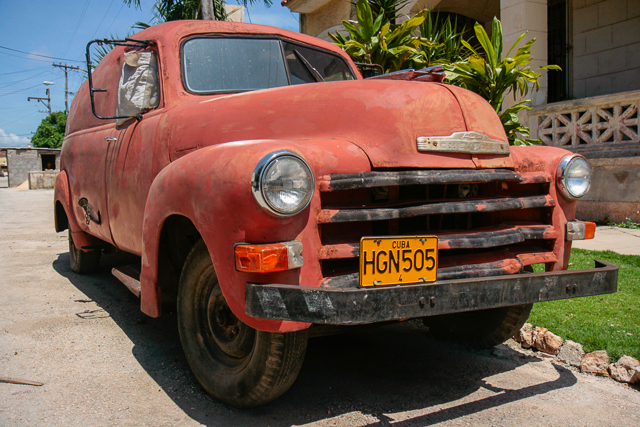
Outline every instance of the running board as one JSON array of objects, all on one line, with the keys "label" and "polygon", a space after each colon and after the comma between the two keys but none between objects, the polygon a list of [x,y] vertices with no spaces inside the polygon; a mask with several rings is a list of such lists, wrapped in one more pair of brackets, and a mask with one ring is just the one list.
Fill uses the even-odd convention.
[{"label": "running board", "polygon": [[141,287],[139,279],[140,277],[140,270],[133,265],[126,265],[128,266],[116,267],[112,268],[112,274],[119,280],[135,295],[140,298],[141,291]]}]

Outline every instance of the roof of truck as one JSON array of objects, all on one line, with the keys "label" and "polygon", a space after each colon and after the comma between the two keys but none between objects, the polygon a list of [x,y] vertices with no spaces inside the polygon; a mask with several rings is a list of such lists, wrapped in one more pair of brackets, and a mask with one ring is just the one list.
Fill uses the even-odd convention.
[{"label": "roof of truck", "polygon": [[192,35],[203,34],[244,34],[260,36],[276,36],[290,39],[317,46],[336,53],[342,56],[348,57],[343,50],[333,44],[323,40],[300,33],[269,26],[225,21],[199,20],[180,20],[178,21],[172,21],[152,26],[130,37],[134,39],[151,39],[161,41],[165,44],[169,44],[173,41],[179,41],[185,37]]}]

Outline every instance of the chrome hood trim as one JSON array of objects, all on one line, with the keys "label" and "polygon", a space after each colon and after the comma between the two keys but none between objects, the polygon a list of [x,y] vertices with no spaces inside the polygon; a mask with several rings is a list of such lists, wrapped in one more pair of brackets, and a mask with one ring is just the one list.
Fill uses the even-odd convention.
[{"label": "chrome hood trim", "polygon": [[486,135],[478,132],[470,131],[464,132],[455,132],[448,136],[417,137],[417,148],[419,152],[441,152],[456,153],[479,154],[502,154],[507,155],[510,153],[509,144],[503,141],[493,139]]}]

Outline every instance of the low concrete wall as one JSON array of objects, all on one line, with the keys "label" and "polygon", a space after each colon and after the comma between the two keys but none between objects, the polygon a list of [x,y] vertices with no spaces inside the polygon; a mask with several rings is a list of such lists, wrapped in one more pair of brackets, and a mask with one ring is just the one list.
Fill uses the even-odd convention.
[{"label": "low concrete wall", "polygon": [[54,188],[56,179],[59,171],[48,170],[46,171],[33,171],[29,172],[29,189],[50,189]]},{"label": "low concrete wall", "polygon": [[625,221],[629,219],[635,222],[640,222],[640,173],[640,157],[629,157],[627,158],[610,158],[588,159],[593,171],[593,177],[591,189],[587,195],[579,201],[576,214],[579,219],[597,221],[609,220],[618,223]]}]

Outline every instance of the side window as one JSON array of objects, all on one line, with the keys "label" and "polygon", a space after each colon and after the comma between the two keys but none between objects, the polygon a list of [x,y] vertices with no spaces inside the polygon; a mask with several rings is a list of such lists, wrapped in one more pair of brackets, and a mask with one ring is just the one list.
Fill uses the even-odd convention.
[{"label": "side window", "polygon": [[304,47],[293,43],[284,42],[285,57],[289,68],[292,84],[312,83],[319,81],[328,81],[353,80],[354,77],[346,62],[338,56],[318,50]]},{"label": "side window", "polygon": [[[117,116],[135,116],[151,109],[156,108],[159,104],[159,95],[158,68],[156,56],[153,52],[147,51],[132,51],[124,53],[124,62],[121,77],[119,82]],[[116,120],[119,125],[130,119],[126,118]]]}]

